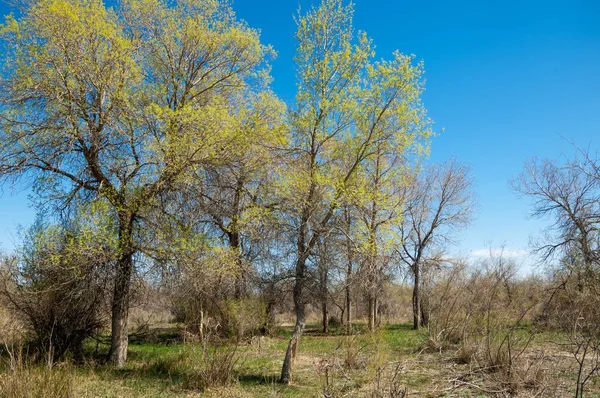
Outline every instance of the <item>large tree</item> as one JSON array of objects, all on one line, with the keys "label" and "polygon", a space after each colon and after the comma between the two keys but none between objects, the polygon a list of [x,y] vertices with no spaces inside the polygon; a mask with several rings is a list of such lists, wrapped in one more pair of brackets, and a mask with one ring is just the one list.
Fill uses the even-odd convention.
[{"label": "large tree", "polygon": [[2,53],[3,77],[0,83],[0,171],[2,179],[23,177],[34,181],[40,192],[62,209],[79,201],[102,201],[109,204],[116,223],[115,233],[118,237],[118,252],[113,284],[111,360],[122,366],[127,358],[127,322],[131,281],[136,253],[143,249],[139,244],[145,212],[155,204],[157,198],[192,177],[200,166],[228,157],[236,143],[236,117],[239,107],[234,105],[239,92],[255,90],[264,75],[265,59],[272,51],[260,43],[258,33],[236,18],[226,1],[183,0],[174,4],[158,0],[125,0],[114,9],[108,8],[99,0],[42,0],[29,3],[19,18],[9,17],[2,28]]},{"label": "large tree", "polygon": [[416,140],[430,134],[429,123],[419,99],[423,85],[421,64],[413,65],[413,58],[396,53],[391,61],[373,62],[374,53],[369,39],[362,33],[356,37],[352,26],[353,4],[346,5],[340,0],[323,0],[318,8],[314,8],[298,18],[296,62],[298,91],[290,122],[291,128],[289,171],[282,186],[287,201],[285,210],[289,219],[295,248],[294,281],[293,296],[296,321],[282,367],[281,382],[290,384],[293,363],[306,320],[306,284],[309,276],[308,267],[313,261],[313,252],[321,237],[329,231],[358,173],[368,159],[372,158],[379,143],[391,141],[400,150],[409,146]]}]

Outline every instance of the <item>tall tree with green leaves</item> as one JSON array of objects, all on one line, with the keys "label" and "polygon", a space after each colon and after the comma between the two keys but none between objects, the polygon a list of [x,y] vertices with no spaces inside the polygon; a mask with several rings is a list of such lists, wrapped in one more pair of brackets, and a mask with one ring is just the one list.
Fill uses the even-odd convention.
[{"label": "tall tree with green leaves", "polygon": [[320,5],[298,18],[296,61],[298,91],[290,122],[291,130],[289,171],[281,185],[287,200],[286,212],[292,228],[296,250],[293,296],[296,320],[294,331],[286,352],[281,375],[281,383],[290,383],[293,363],[306,322],[306,284],[309,277],[308,270],[316,246],[320,238],[330,230],[347,196],[356,194],[350,192],[356,185],[354,180],[381,143],[389,142],[401,150],[410,146],[417,140],[431,134],[430,124],[420,101],[422,88],[421,64],[413,65],[413,58],[396,53],[391,61],[373,62],[374,53],[371,42],[364,33],[356,35],[352,26],[353,4],[346,5],[340,0],[323,0]]},{"label": "tall tree with green leaves", "polygon": [[239,92],[260,90],[268,72],[265,62],[273,51],[259,42],[259,33],[237,19],[227,1],[184,0],[174,3],[158,0],[125,0],[114,9],[106,7],[101,0],[42,0],[29,3],[18,18],[9,16],[1,29],[3,78],[0,82],[0,175],[3,179],[22,178],[32,180],[43,194],[61,209],[79,201],[103,201],[109,204],[116,223],[115,232],[118,238],[118,251],[113,283],[111,360],[121,367],[127,359],[127,322],[131,280],[135,267],[135,256],[141,249],[138,238],[144,223],[144,213],[156,203],[157,198],[193,177],[199,167],[225,159],[237,144],[236,117],[239,109],[234,102]]}]

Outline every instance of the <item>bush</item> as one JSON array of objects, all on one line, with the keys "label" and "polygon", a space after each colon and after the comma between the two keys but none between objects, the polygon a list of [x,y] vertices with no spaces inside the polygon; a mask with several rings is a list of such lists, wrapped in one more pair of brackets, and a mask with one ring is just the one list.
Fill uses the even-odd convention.
[{"label": "bush", "polygon": [[500,255],[483,262],[478,269],[470,269],[464,265],[458,264],[442,271],[429,281],[427,291],[430,304],[430,317],[427,329],[427,346],[436,350],[454,349],[456,360],[461,363],[471,363],[473,371],[505,392],[512,394],[521,389],[539,389],[544,378],[541,365],[545,358],[531,358],[526,355],[527,350],[536,333],[534,328],[524,326],[530,323],[543,299],[544,284],[536,280],[525,280],[516,278],[513,264],[505,262]]},{"label": "bush", "polygon": [[215,345],[211,346],[206,345],[202,345],[201,354],[199,355],[192,353],[192,355],[187,357],[187,362],[191,365],[184,375],[184,387],[188,389],[203,391],[211,387],[218,387],[229,386],[235,383],[237,380],[235,369],[239,361],[240,357],[237,350],[237,346],[226,345],[222,346]]},{"label": "bush", "polygon": [[58,226],[46,227],[38,224],[30,231],[18,256],[4,259],[0,277],[0,293],[4,298],[13,314],[19,318],[27,332],[31,352],[43,356],[50,355],[56,360],[60,359],[69,351],[79,356],[84,340],[97,332],[105,323],[105,300],[107,288],[107,265],[110,260],[109,249],[84,231],[78,228]]},{"label": "bush", "polygon": [[201,336],[207,325],[221,337],[244,339],[260,334],[265,334],[271,321],[264,301],[257,297],[248,296],[235,300],[235,274],[215,268],[214,263],[219,263],[219,258],[225,263],[230,262],[227,252],[217,254],[223,257],[204,259],[203,267],[185,264],[180,267],[180,272],[174,279],[170,287],[173,312],[177,321],[184,324],[188,332]]}]

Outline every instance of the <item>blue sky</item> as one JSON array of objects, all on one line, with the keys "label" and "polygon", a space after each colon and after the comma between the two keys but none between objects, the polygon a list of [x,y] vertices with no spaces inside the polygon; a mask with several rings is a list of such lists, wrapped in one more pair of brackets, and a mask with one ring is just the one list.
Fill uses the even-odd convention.
[{"label": "blue sky", "polygon": [[[394,50],[414,54],[425,63],[427,86],[424,101],[438,131],[444,128],[444,132],[433,140],[431,161],[439,161],[452,157],[471,165],[479,198],[479,208],[475,222],[464,234],[458,251],[479,253],[488,246],[505,245],[508,250],[520,253],[528,248],[528,238],[539,231],[546,223],[528,219],[528,203],[511,192],[508,185],[509,180],[517,176],[526,160],[533,156],[553,158],[572,155],[574,151],[567,140],[572,140],[580,145],[600,150],[600,2],[593,0],[551,1],[514,0],[492,1],[421,1],[355,0],[355,28],[368,32],[377,47],[377,57],[389,57]],[[295,84],[293,59],[295,27],[293,17],[299,7],[307,10],[315,0],[236,0],[233,9],[252,26],[261,29],[263,42],[273,45],[280,56],[273,62],[274,90],[287,102],[293,101]],[[26,191],[15,195],[6,186],[0,200],[0,243],[9,251],[15,244],[17,225],[33,222],[33,212],[28,206]]]}]

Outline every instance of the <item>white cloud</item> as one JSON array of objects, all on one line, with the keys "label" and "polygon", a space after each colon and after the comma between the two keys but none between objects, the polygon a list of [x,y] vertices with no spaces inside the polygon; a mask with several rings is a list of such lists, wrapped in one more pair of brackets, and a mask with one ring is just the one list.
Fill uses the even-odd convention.
[{"label": "white cloud", "polygon": [[471,251],[471,255],[474,257],[490,257],[490,255],[496,257],[501,255],[508,258],[517,258],[527,256],[529,253],[529,251],[524,249],[495,248],[494,248],[484,248]]}]

